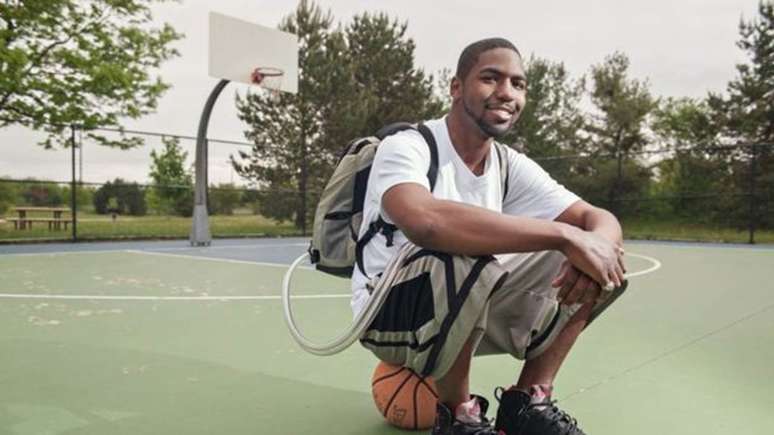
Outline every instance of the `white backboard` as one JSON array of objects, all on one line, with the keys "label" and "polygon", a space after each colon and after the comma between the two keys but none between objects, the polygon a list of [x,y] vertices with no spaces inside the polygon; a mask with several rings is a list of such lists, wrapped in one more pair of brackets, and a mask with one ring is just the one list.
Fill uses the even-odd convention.
[{"label": "white backboard", "polygon": [[298,88],[298,39],[296,35],[245,21],[214,12],[209,13],[209,76],[252,85],[251,74],[256,67],[269,67],[281,69],[284,73],[281,80],[265,80],[261,86],[272,88],[276,84],[281,91],[296,93]]}]

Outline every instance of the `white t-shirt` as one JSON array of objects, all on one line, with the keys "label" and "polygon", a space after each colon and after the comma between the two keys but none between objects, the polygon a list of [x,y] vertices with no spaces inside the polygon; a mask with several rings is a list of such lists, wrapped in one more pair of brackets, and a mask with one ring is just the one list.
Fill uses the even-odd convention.
[{"label": "white t-shirt", "polygon": [[[507,159],[509,166],[508,194],[503,202],[499,162],[494,146],[492,146],[482,176],[476,176],[465,164],[452,145],[444,118],[425,122],[434,135],[438,149],[438,176],[432,193],[435,198],[461,202],[508,214],[549,220],[553,220],[579,198],[554,180],[536,163],[523,154],[508,147]],[[360,238],[367,231],[368,225],[381,215],[386,222],[394,223],[380,205],[384,193],[393,186],[404,183],[416,183],[430,189],[427,174],[431,159],[429,148],[419,131],[407,130],[385,138],[378,147],[370,174],[364,203],[363,220],[359,234]],[[367,277],[355,266],[352,278],[353,295],[351,305],[355,315],[361,311],[369,297],[366,285],[370,279],[383,272],[389,261],[408,240],[401,231],[395,231],[393,245],[388,248],[385,236],[378,232],[364,248],[363,261]]]}]

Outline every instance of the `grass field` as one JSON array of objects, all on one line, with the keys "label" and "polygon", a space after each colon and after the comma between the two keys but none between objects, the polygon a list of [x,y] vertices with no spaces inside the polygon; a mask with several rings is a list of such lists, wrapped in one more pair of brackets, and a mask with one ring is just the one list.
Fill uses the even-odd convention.
[{"label": "grass field", "polygon": [[[749,233],[746,228],[742,229],[714,226],[709,225],[669,221],[637,220],[628,220],[623,223],[625,239],[644,240],[696,241],[707,242],[734,243],[748,243]],[[774,230],[755,230],[755,243],[768,244],[774,243]]]},{"label": "grass field", "polygon": [[[115,222],[108,216],[91,213],[79,213],[77,231],[79,239],[92,240],[187,238],[191,227],[191,217],[163,216],[118,216]],[[749,237],[748,230],[683,222],[629,219],[624,222],[625,238],[635,240],[659,240],[734,243],[748,243]],[[238,210],[233,216],[217,215],[210,216],[210,229],[213,237],[271,237],[301,235],[301,231],[294,228],[291,222],[279,222],[260,216],[251,214],[248,210]],[[71,240],[71,230],[49,231],[45,224],[37,223],[32,230],[15,230],[12,222],[0,222],[0,240],[5,242],[51,240]],[[774,243],[774,230],[756,230],[755,235],[755,243],[768,244]],[[308,231],[312,230],[310,221]]]},{"label": "grass field", "polygon": [[[141,239],[168,238],[187,238],[191,228],[191,218],[174,216],[118,216],[114,222],[109,216],[87,213],[78,214],[77,238],[87,240],[103,240],[131,238]],[[280,223],[263,217],[250,214],[237,214],[229,216],[221,215],[210,216],[210,231],[215,237],[265,236],[284,236],[300,233],[289,223]],[[49,231],[46,224],[37,222],[31,230],[15,230],[12,222],[2,222],[0,226],[0,240],[14,241],[56,239],[71,239],[71,230]]]}]

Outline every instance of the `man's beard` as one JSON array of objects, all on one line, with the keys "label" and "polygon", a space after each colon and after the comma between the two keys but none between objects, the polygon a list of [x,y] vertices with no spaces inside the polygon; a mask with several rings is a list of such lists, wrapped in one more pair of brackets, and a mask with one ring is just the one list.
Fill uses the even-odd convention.
[{"label": "man's beard", "polygon": [[[508,132],[515,122],[512,120],[506,127],[502,128],[486,123],[483,119],[483,111],[481,116],[476,116],[474,112],[470,109],[465,100],[465,98],[462,98],[463,107],[465,111],[474,121],[482,133],[487,137],[496,139],[503,136]],[[486,101],[484,106],[487,107]]]}]

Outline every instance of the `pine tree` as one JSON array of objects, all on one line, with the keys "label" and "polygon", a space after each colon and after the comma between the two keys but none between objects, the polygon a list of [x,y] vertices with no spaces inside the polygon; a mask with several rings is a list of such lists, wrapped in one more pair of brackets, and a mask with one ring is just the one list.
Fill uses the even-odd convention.
[{"label": "pine tree", "polygon": [[621,52],[615,52],[601,64],[593,66],[591,72],[592,85],[591,100],[598,111],[588,126],[593,144],[599,152],[627,156],[643,149],[648,142],[645,132],[647,117],[656,107],[657,100],[650,94],[647,82],[629,78],[629,58]]},{"label": "pine tree", "polygon": [[433,84],[433,76],[425,74],[423,70],[415,67],[414,51],[415,47],[414,41],[406,37],[407,24],[392,20],[385,13],[373,14],[364,13],[355,17],[346,29],[346,36],[349,49],[346,60],[352,67],[358,93],[357,98],[365,115],[363,122],[359,129],[350,130],[347,134],[359,136],[371,135],[387,124],[401,121],[415,122],[439,116],[443,110],[443,105],[434,93]]},{"label": "pine tree", "polygon": [[753,227],[760,226],[769,227],[774,226],[774,210],[768,210],[774,201],[774,3],[764,0],[759,3],[757,18],[749,21],[741,20],[739,25],[740,39],[736,45],[747,54],[749,62],[736,65],[737,77],[728,83],[726,95],[710,94],[708,102],[722,126],[726,142],[744,145],[737,153],[726,156],[734,173],[734,183],[738,192],[747,192],[747,207],[734,207],[735,212],[747,214],[743,218]]},{"label": "pine tree", "polygon": [[740,39],[736,45],[748,55],[749,62],[736,65],[737,77],[727,84],[727,96],[711,94],[708,103],[720,114],[724,114],[725,133],[732,141],[747,143],[774,143],[774,3],[767,1],[761,1],[758,9],[759,15],[757,19],[748,21],[741,20],[739,25]]},{"label": "pine tree", "polygon": [[591,100],[598,112],[591,115],[586,128],[591,148],[599,157],[585,166],[585,190],[598,198],[603,191],[606,206],[619,216],[625,213],[636,213],[637,209],[630,204],[625,208],[620,201],[624,196],[639,197],[647,191],[650,178],[650,172],[637,161],[635,154],[644,149],[649,142],[646,131],[648,123],[648,117],[657,106],[657,100],[650,93],[647,82],[629,78],[629,58],[621,52],[616,52],[606,58],[602,64],[591,66]]},{"label": "pine tree", "polygon": [[351,76],[348,65],[340,62],[346,55],[346,46],[343,32],[333,27],[333,16],[310,1],[302,0],[294,12],[282,20],[278,29],[296,34],[299,39],[299,89],[296,95],[283,93],[275,100],[261,92],[250,92],[244,98],[237,96],[237,107],[240,119],[248,124],[247,138],[255,143],[250,152],[239,152],[238,158],[232,156],[232,164],[238,173],[264,191],[260,198],[262,212],[268,217],[284,220],[294,218],[296,227],[305,230],[306,217],[310,214],[309,199],[318,194],[324,182],[323,177],[333,159],[336,144],[325,140],[326,127],[334,122],[332,115],[344,112],[336,107],[343,95],[351,95]]},{"label": "pine tree", "polygon": [[297,34],[300,42],[299,61],[299,92],[295,95],[282,94],[276,102],[259,93],[251,93],[237,100],[238,116],[250,126],[246,137],[257,144],[248,152],[241,152],[231,159],[236,171],[263,190],[260,200],[262,214],[277,219],[294,219],[297,228],[304,229],[313,214],[314,207],[343,147],[354,138],[372,134],[387,123],[398,121],[415,121],[439,115],[442,106],[433,93],[432,78],[414,66],[414,42],[405,36],[406,24],[400,24],[384,15],[363,14],[355,17],[347,28],[335,27],[332,15],[310,1],[302,0],[297,9],[280,24],[280,29]]}]

